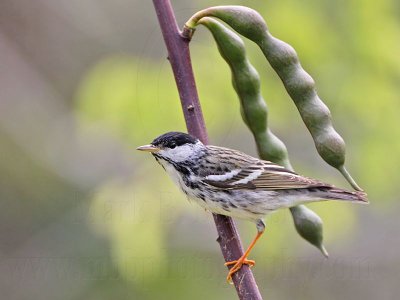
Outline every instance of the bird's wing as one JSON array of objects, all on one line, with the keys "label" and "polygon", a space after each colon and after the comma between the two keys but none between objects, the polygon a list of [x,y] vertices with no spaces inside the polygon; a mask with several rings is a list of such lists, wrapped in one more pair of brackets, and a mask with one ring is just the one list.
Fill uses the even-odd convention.
[{"label": "bird's wing", "polygon": [[[281,166],[268,161],[260,160],[239,152],[234,151],[230,154],[228,162],[219,157],[220,163],[226,167],[222,171],[216,172],[212,170],[205,175],[201,181],[216,188],[225,189],[258,189],[269,190],[292,189],[302,188],[323,187],[332,187],[325,183],[299,175]],[[218,147],[221,154],[221,149],[233,151],[233,150]]]}]

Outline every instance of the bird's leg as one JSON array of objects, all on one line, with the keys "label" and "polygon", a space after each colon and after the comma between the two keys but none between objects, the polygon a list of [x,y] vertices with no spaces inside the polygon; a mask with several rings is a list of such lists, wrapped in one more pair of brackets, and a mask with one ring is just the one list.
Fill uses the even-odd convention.
[{"label": "bird's leg", "polygon": [[258,231],[256,236],[242,256],[237,260],[224,263],[226,267],[227,266],[233,265],[233,267],[231,267],[227,276],[227,281],[231,283],[232,277],[232,275],[236,272],[241,268],[243,264],[247,264],[251,267],[255,265],[255,261],[253,260],[248,260],[247,257],[258,240],[264,232],[265,230],[265,225],[264,223],[261,219],[257,221],[257,231]]}]

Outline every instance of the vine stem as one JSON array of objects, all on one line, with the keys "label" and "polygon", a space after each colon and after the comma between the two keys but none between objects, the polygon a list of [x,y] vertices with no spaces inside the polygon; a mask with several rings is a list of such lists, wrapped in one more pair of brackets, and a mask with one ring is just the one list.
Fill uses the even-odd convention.
[{"label": "vine stem", "polygon": [[[164,40],[168,53],[168,58],[170,62],[177,86],[188,132],[192,135],[198,137],[203,143],[208,144],[208,138],[199,100],[192,68],[189,49],[189,39],[183,37],[179,29],[171,4],[169,0],[153,0],[153,2]],[[243,248],[235,223],[230,217],[214,214],[213,216],[218,235],[218,241],[223,255],[226,262],[236,260],[244,254]],[[243,265],[243,266],[233,277],[233,281],[240,300],[263,300],[260,293],[253,274],[247,265]]]}]

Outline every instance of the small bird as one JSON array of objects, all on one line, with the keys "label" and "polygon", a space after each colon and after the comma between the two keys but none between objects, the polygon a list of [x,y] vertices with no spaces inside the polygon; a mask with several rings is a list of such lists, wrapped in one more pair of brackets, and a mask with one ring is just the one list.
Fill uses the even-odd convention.
[{"label": "small bird", "polygon": [[305,203],[328,200],[342,200],[363,203],[368,203],[366,193],[359,191],[348,191],[323,182],[302,176],[281,166],[271,162],[258,159],[236,150],[210,145],[205,145],[198,139],[188,134],[179,132],[168,132],[154,139],[151,144],[138,147],[137,150],[150,152],[178,186],[188,197],[210,212],[252,221],[257,225],[257,235],[243,255],[237,260],[225,263],[226,266],[231,266],[227,278],[228,282],[232,280],[232,275],[236,272],[245,264],[252,266],[256,263],[246,258],[265,230],[265,224],[263,220],[268,214],[281,208],[286,208]]}]

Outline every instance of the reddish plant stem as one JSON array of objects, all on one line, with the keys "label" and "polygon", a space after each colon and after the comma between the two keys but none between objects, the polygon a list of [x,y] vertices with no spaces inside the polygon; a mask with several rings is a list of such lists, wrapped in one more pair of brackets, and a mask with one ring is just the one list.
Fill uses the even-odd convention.
[{"label": "reddish plant stem", "polygon": [[[189,46],[189,40],[182,36],[177,24],[171,4],[169,0],[153,0],[153,2],[166,46],[168,51],[168,57],[174,74],[188,131],[192,135],[197,137],[204,143],[208,143],[208,138],[195,83],[190,57]],[[231,218],[225,216],[213,214],[218,234],[218,242],[224,257],[225,261],[230,261],[235,260],[243,255],[243,248],[235,224]],[[233,277],[233,282],[240,300],[262,300],[262,298],[252,272],[248,266],[244,265]]]}]

